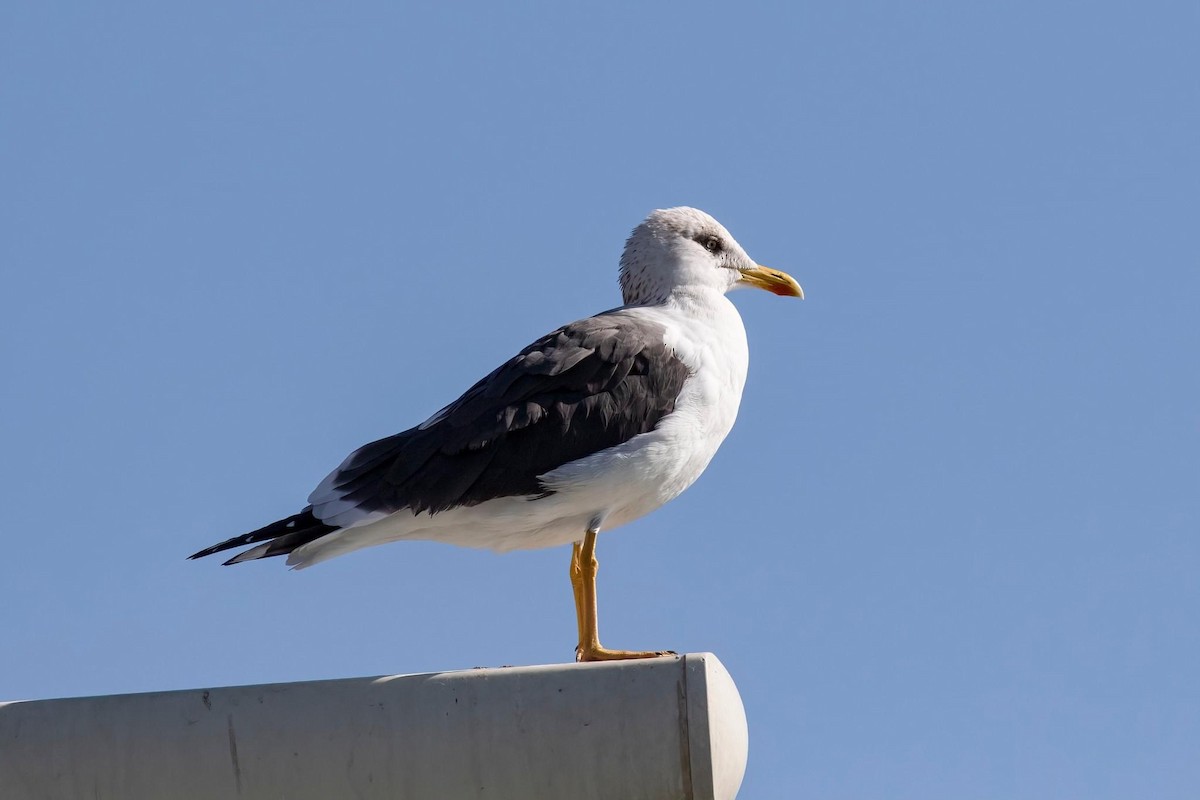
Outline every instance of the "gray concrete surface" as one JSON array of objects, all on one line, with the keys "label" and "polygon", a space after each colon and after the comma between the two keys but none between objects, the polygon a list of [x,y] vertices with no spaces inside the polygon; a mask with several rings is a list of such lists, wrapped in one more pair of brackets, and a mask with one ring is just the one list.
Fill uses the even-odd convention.
[{"label": "gray concrete surface", "polygon": [[509,668],[40,701],[0,703],[0,799],[148,800],[208,798],[354,798],[416,800],[569,798],[573,800],[721,800],[735,797],[745,769],[748,745],[745,715],[737,688],[719,660],[710,653],[648,660]]}]

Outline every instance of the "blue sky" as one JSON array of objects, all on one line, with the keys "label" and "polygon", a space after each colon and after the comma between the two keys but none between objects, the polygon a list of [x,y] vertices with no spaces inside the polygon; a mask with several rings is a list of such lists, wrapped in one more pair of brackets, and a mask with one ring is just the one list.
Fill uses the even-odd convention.
[{"label": "blue sky", "polygon": [[752,366],[738,424],[700,483],[661,511],[599,540],[601,627],[608,646],[716,652],[738,681],[750,718],[751,756],[742,798],[1192,798],[1200,789],[1200,378],[1200,227],[1200,61],[1195,3],[550,4],[208,3],[202,5],[9,3],[0,12],[0,498],[3,520],[0,698],[33,698],[563,661],[572,656],[574,625],[565,548],[500,556],[421,542],[367,550],[297,574],[275,560],[232,568],[183,561],[190,552],[297,510],[314,484],[354,446],[417,423],[540,333],[617,303],[616,262],[625,235],[652,208],[687,203],[714,213],[757,260],[795,274],[809,295],[802,304],[746,291],[735,297],[749,332]]}]

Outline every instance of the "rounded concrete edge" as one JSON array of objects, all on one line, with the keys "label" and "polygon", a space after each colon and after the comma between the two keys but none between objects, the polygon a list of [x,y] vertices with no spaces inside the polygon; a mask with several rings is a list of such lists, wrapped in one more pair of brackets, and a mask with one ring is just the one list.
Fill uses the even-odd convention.
[{"label": "rounded concrete edge", "polygon": [[694,800],[734,800],[741,786],[748,760],[748,726],[743,703],[732,677],[717,657],[711,653],[685,655],[685,676],[687,692],[689,749],[691,754],[691,775]]}]

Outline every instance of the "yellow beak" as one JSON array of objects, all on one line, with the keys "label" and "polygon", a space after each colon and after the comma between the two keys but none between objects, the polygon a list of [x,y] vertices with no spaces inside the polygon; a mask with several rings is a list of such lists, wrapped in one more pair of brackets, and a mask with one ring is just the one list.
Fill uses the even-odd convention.
[{"label": "yellow beak", "polygon": [[789,296],[804,299],[804,293],[802,287],[788,274],[781,271],[759,265],[753,268],[741,271],[740,283],[769,291],[780,296]]}]

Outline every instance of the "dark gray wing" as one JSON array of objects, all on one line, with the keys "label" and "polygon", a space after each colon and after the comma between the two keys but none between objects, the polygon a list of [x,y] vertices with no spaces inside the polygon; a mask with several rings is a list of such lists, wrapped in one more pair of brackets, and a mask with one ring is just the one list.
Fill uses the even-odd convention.
[{"label": "dark gray wing", "polygon": [[542,496],[549,494],[537,478],[561,465],[622,443],[655,427],[673,408],[690,370],[663,342],[664,327],[618,310],[575,322],[541,338],[470,388],[465,394],[424,425],[369,444],[352,453],[309,498],[316,518],[343,526],[403,509],[432,513],[507,496]]}]

